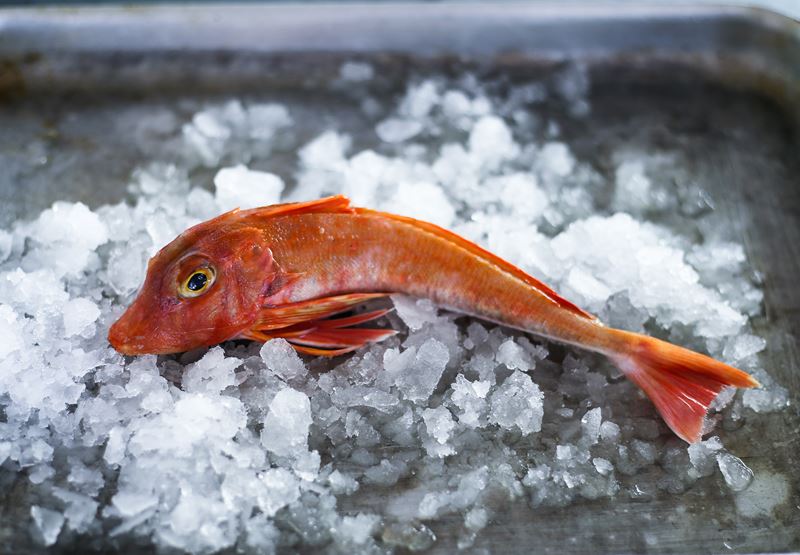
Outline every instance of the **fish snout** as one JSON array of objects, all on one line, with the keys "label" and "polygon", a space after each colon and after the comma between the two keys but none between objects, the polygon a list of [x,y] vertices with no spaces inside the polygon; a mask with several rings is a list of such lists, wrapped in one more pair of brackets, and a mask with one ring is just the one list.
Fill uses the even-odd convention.
[{"label": "fish snout", "polygon": [[124,355],[135,355],[146,354],[144,335],[137,332],[131,324],[130,312],[126,312],[110,327],[108,335],[108,341],[115,350]]}]

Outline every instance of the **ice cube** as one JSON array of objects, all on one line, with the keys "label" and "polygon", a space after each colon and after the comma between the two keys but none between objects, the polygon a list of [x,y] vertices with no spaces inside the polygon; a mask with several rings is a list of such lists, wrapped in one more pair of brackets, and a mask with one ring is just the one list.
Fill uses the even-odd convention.
[{"label": "ice cube", "polygon": [[126,490],[124,489],[117,492],[112,499],[112,504],[122,518],[129,518],[140,514],[156,506],[158,502],[158,498],[151,493]]},{"label": "ice cube", "polygon": [[517,370],[512,374],[491,394],[490,403],[489,421],[505,428],[517,428],[525,435],[540,431],[543,417],[543,394],[539,388],[528,375]]},{"label": "ice cube", "polygon": [[459,374],[451,386],[453,392],[451,398],[452,403],[459,409],[458,418],[459,422],[471,428],[480,426],[486,407],[486,397],[491,387],[491,383],[487,381],[477,381],[471,382],[466,379],[463,374]]},{"label": "ice cube", "polygon": [[434,107],[440,102],[440,95],[436,83],[430,80],[426,80],[409,88],[398,109],[398,113],[419,120],[426,118]]},{"label": "ice cube", "polygon": [[94,521],[99,504],[88,496],[76,493],[60,488],[55,488],[53,491],[54,495],[63,501],[66,505],[66,509],[64,513],[69,528],[80,533],[86,532],[93,521]]},{"label": "ice cube", "polygon": [[280,509],[297,501],[300,496],[299,481],[291,472],[283,468],[271,468],[263,473],[260,477],[260,480],[264,486],[257,494],[259,508],[268,516],[272,516]]},{"label": "ice cube", "polygon": [[419,330],[427,323],[432,323],[437,321],[437,309],[429,299],[418,299],[404,295],[392,295],[391,298],[397,313],[406,325],[412,330]]},{"label": "ice cube", "polygon": [[241,360],[235,357],[226,358],[224,350],[220,347],[214,347],[205,354],[201,359],[187,367],[183,377],[183,386],[186,391],[193,392],[218,393],[228,387],[236,384],[234,369],[241,365]]},{"label": "ice cube", "polygon": [[469,147],[472,155],[487,171],[494,171],[504,162],[514,157],[518,153],[519,147],[514,141],[510,129],[500,117],[487,115],[478,120],[472,130],[469,137]]},{"label": "ice cube", "polygon": [[599,406],[586,412],[581,419],[581,424],[584,436],[585,436],[591,445],[597,443],[602,425],[602,409]]},{"label": "ice cube", "polygon": [[269,412],[264,422],[264,427],[261,433],[261,444],[270,451],[279,456],[297,456],[308,448],[308,431],[312,421],[310,401],[304,393],[287,387],[278,392],[269,405]]},{"label": "ice cube", "polygon": [[605,476],[612,472],[614,467],[611,462],[604,458],[598,457],[592,458],[592,462],[598,473]]},{"label": "ice cube", "polygon": [[73,203],[58,201],[49,209],[44,211],[34,223],[30,235],[39,242],[46,245],[51,244],[73,245],[84,249],[92,250],[108,241],[108,228],[98,215],[92,211],[83,203]]},{"label": "ice cube", "polygon": [[355,516],[344,516],[337,531],[339,535],[356,545],[363,545],[372,534],[380,520],[378,515],[360,513]]},{"label": "ice cube", "polygon": [[281,128],[285,128],[291,125],[293,121],[286,107],[280,104],[270,103],[265,104],[255,104],[250,106],[246,109],[248,134],[250,138],[267,141],[273,138]]},{"label": "ice cube", "polygon": [[411,217],[438,225],[446,228],[451,226],[455,217],[455,210],[440,186],[427,182],[408,182],[399,184],[395,193],[384,205],[386,209],[398,214]]},{"label": "ice cube", "polygon": [[44,545],[49,546],[55,544],[63,526],[65,518],[62,513],[35,505],[31,506],[31,515],[37,530],[42,538]]},{"label": "ice cube", "polygon": [[747,467],[741,459],[727,452],[724,451],[717,453],[716,459],[721,472],[727,484],[732,490],[737,492],[742,491],[749,486],[753,478],[753,473],[751,469]]},{"label": "ice cube", "polygon": [[549,204],[549,198],[540,186],[536,175],[524,173],[513,173],[492,178],[485,181],[485,186],[499,189],[500,200],[506,208],[516,215],[531,221],[536,221],[545,213]]},{"label": "ice cube", "polygon": [[24,345],[23,337],[20,333],[20,326],[17,320],[17,315],[11,306],[4,304],[0,304],[0,360],[6,357],[10,354],[21,349]]},{"label": "ice cube", "polygon": [[545,175],[563,178],[567,176],[574,171],[575,161],[570,150],[566,144],[559,142],[549,142],[544,145],[539,152],[537,163]]},{"label": "ice cube", "polygon": [[716,461],[715,454],[722,449],[722,445],[718,437],[714,436],[707,440],[692,444],[688,448],[688,452],[690,461],[693,466],[701,476],[706,476],[711,474]]},{"label": "ice cube", "polygon": [[440,406],[434,409],[429,408],[422,411],[422,418],[425,424],[428,434],[434,438],[438,443],[443,445],[447,443],[453,430],[455,429],[455,423],[450,412],[445,408]]},{"label": "ice cube", "polygon": [[115,247],[110,254],[107,266],[108,272],[109,284],[116,293],[120,295],[128,295],[132,293],[141,285],[144,280],[146,267],[145,260],[145,252],[136,248],[129,244],[125,244],[127,245]]},{"label": "ice cube", "polygon": [[66,337],[70,337],[80,334],[90,326],[95,323],[101,314],[100,310],[96,304],[90,300],[85,298],[75,298],[66,303],[63,308],[63,323]]},{"label": "ice cube", "polygon": [[13,246],[13,238],[12,234],[4,230],[0,230],[0,263],[4,262],[8,259],[11,254]]},{"label": "ice cube", "polygon": [[420,121],[396,118],[388,118],[377,125],[375,129],[376,133],[381,140],[388,143],[400,143],[408,140],[419,134],[422,130],[423,126]]},{"label": "ice cube", "polygon": [[236,208],[245,209],[271,205],[279,202],[281,193],[285,187],[281,178],[271,173],[252,170],[243,165],[233,167],[223,168],[219,170],[214,178],[214,182],[216,189],[216,200],[219,207],[223,212]]},{"label": "ice cube", "polygon": [[266,366],[282,379],[288,381],[297,379],[301,379],[307,375],[307,368],[294,349],[285,339],[279,338],[265,342],[260,351],[260,355]]},{"label": "ice cube", "polygon": [[503,364],[508,368],[512,370],[527,370],[531,368],[533,364],[530,355],[518,344],[512,339],[508,339],[498,347],[496,356],[497,362]]},{"label": "ice cube", "polygon": [[735,364],[740,362],[762,351],[766,348],[766,342],[763,338],[750,334],[741,334],[732,338],[725,347],[723,351],[723,357]]},{"label": "ice cube", "polygon": [[443,343],[431,337],[423,343],[418,350],[410,348],[394,358],[385,358],[384,360],[387,376],[393,380],[406,399],[416,402],[424,402],[431,396],[439,381],[450,358],[447,347]]}]

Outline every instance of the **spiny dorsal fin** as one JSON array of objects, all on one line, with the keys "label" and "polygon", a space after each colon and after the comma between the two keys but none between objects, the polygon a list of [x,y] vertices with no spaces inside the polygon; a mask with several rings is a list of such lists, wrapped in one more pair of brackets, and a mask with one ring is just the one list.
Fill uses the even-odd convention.
[{"label": "spiny dorsal fin", "polygon": [[474,243],[452,232],[433,224],[408,217],[362,208],[354,208],[353,211],[358,214],[388,218],[408,224],[445,239],[477,256],[530,285],[543,295],[559,306],[575,314],[593,321],[598,320],[595,316],[585,311],[559,295],[549,287],[521,269],[486,250]]}]

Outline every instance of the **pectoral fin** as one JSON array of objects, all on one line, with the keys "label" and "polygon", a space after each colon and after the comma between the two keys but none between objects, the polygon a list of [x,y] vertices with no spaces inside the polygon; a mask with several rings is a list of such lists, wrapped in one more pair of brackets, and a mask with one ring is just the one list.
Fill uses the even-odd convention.
[{"label": "pectoral fin", "polygon": [[260,341],[266,341],[273,338],[285,338],[299,352],[312,355],[325,356],[335,356],[355,350],[369,343],[381,341],[395,334],[396,330],[352,327],[380,318],[392,309],[382,309],[340,318],[331,318],[336,314],[343,312],[362,302],[388,296],[386,293],[357,293],[317,299],[276,307],[264,308],[254,326],[244,337]]}]

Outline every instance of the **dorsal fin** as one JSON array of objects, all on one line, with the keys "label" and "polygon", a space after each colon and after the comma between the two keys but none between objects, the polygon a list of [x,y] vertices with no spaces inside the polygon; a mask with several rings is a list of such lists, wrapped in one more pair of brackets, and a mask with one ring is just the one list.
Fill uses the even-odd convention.
[{"label": "dorsal fin", "polygon": [[466,239],[437,225],[407,217],[363,208],[354,208],[353,211],[358,214],[388,218],[408,224],[445,239],[494,265],[531,286],[547,298],[559,306],[575,314],[593,321],[597,320],[596,316],[585,311],[559,295],[551,288],[519,268]]},{"label": "dorsal fin", "polygon": [[348,198],[342,195],[337,195],[309,201],[279,204],[251,209],[240,212],[241,215],[261,217],[270,217],[301,214],[338,213],[353,213],[354,209],[350,207],[350,202]]}]

